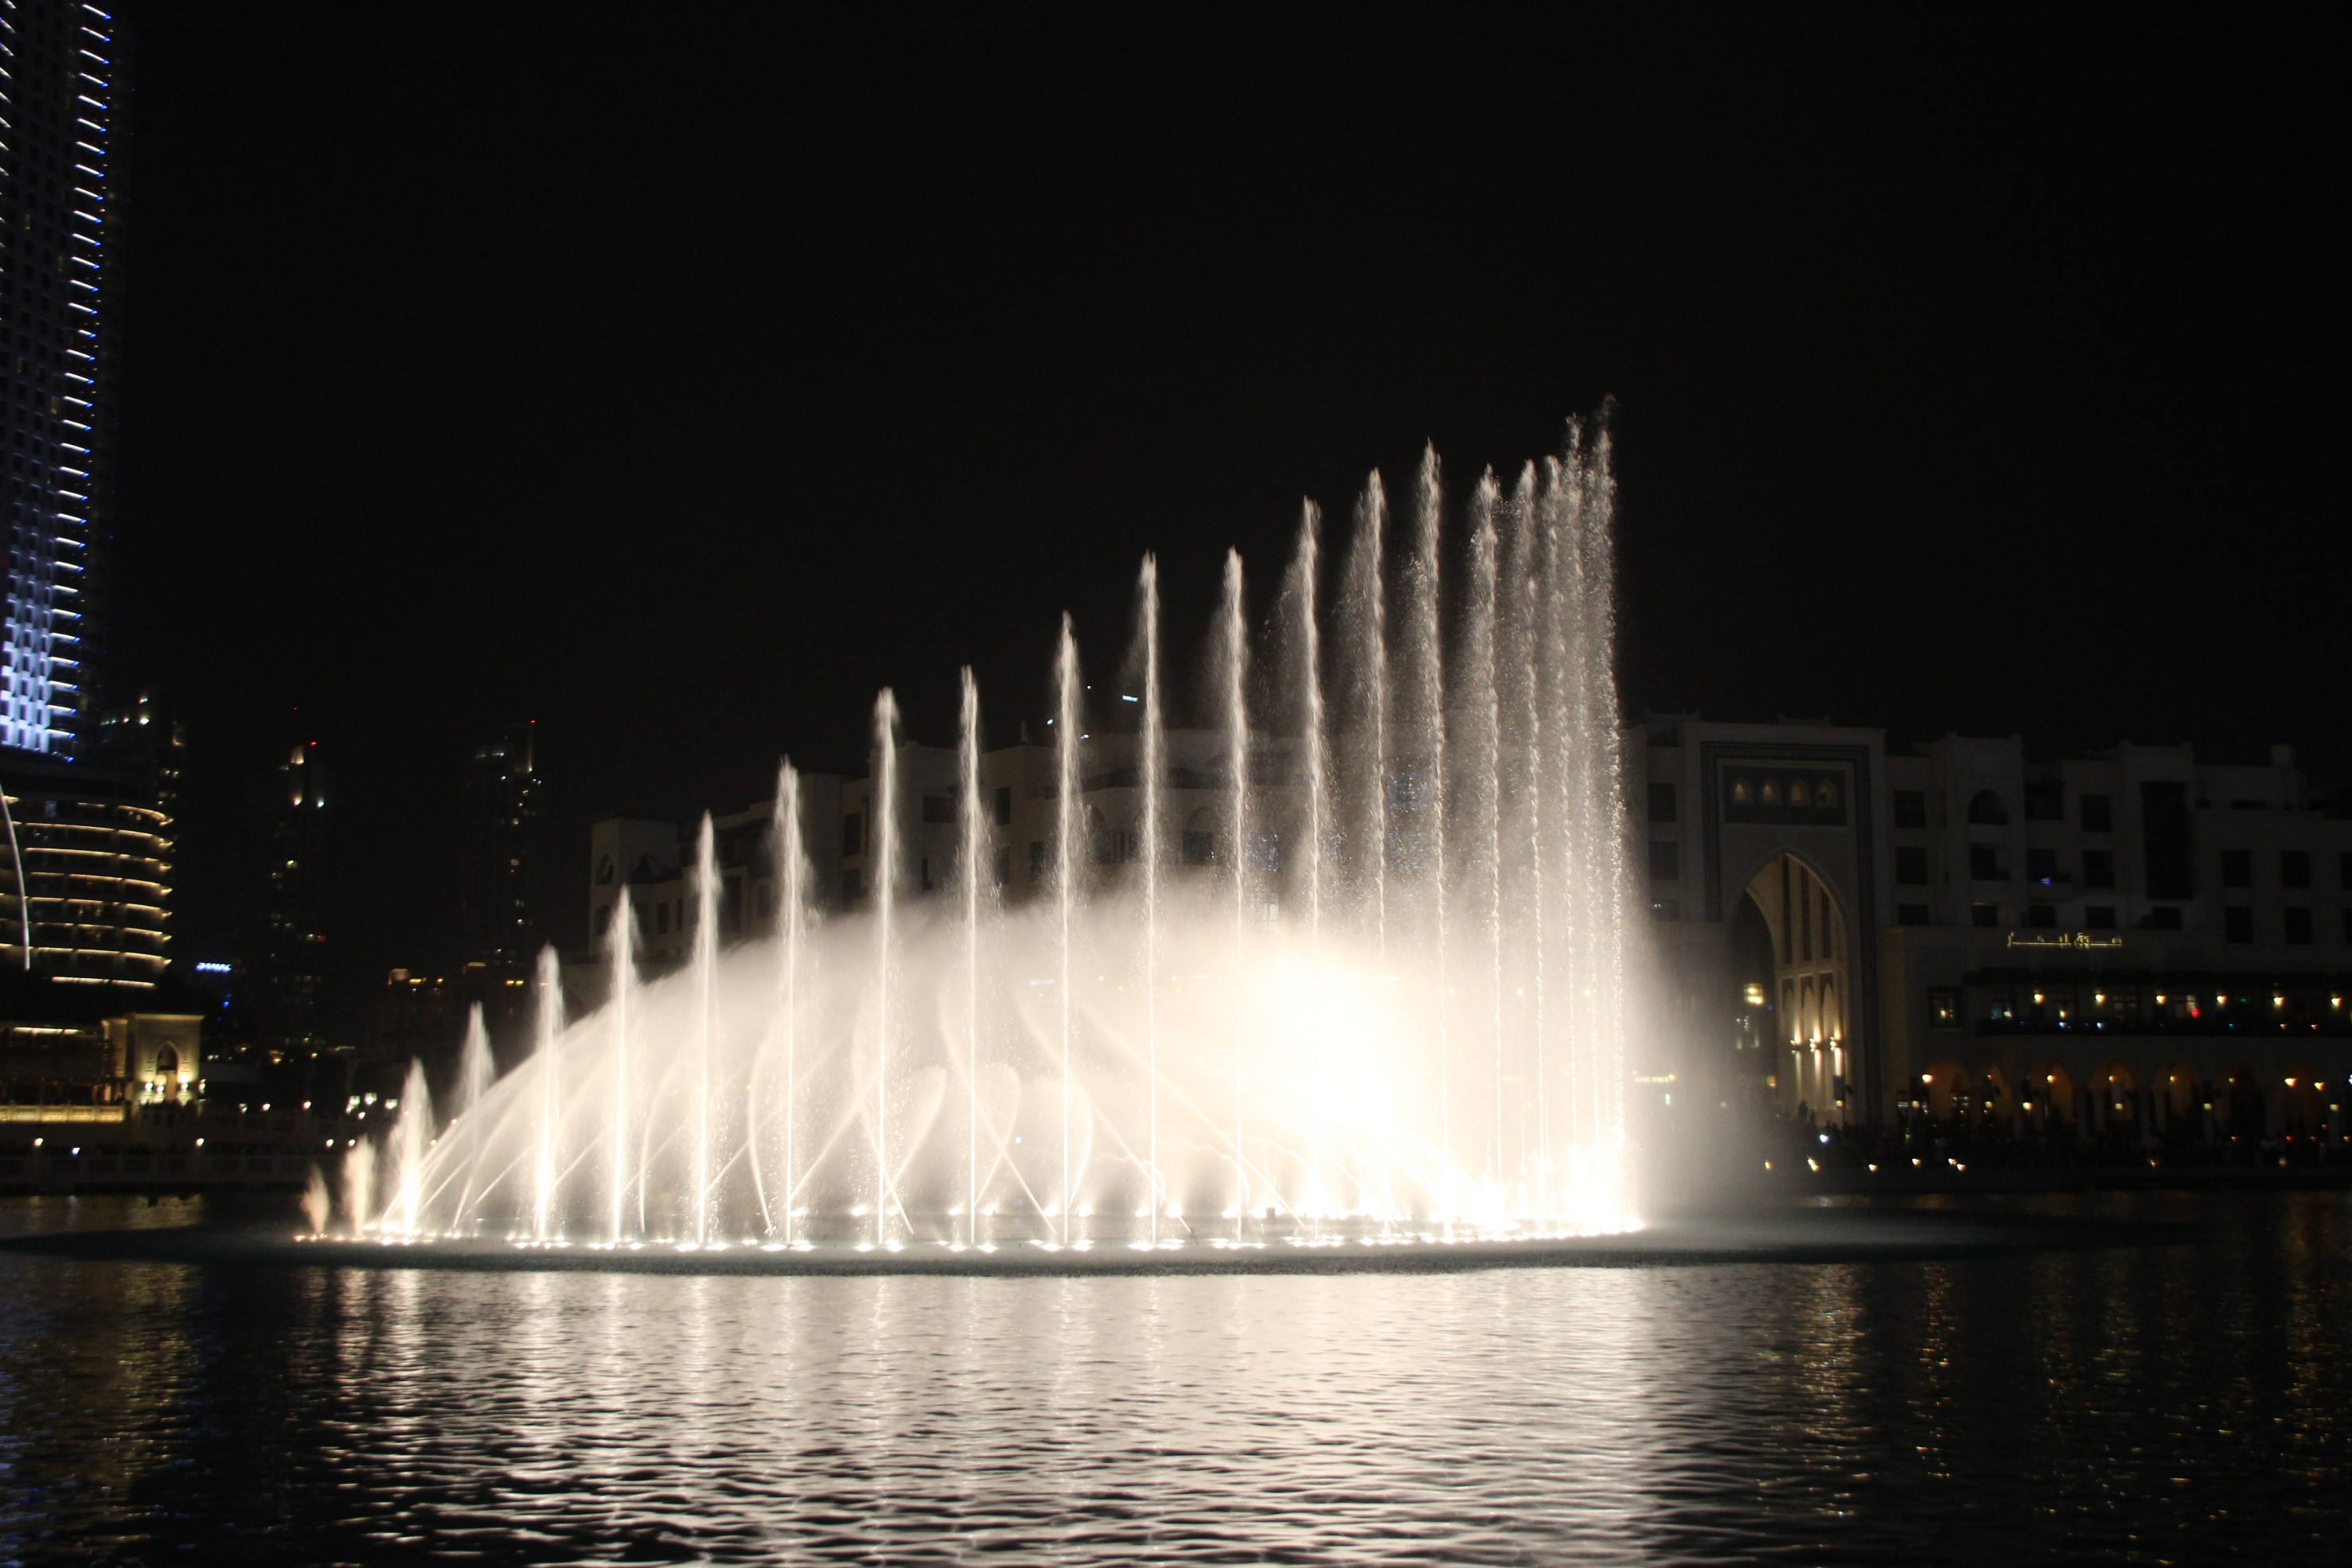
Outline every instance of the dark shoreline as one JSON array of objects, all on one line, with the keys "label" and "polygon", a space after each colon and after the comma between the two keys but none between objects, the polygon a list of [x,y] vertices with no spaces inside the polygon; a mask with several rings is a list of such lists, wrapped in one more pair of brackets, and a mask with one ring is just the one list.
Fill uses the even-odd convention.
[{"label": "dark shoreline", "polygon": [[[1909,1196],[2067,1193],[2352,1191],[2352,1165],[2129,1167],[2077,1165],[2017,1166],[1986,1164],[1965,1170],[1909,1170],[1885,1165],[1875,1171],[1833,1167],[1812,1173],[1767,1178],[1767,1190],[1780,1197],[1890,1195]],[[110,1196],[167,1198],[206,1196],[283,1196],[300,1193],[304,1178],[223,1175],[152,1178],[128,1176],[0,1180],[0,1200],[41,1197]]]},{"label": "dark shoreline", "polygon": [[420,1244],[299,1236],[285,1226],[203,1224],[111,1229],[60,1229],[0,1238],[0,1253],[89,1262],[137,1262],[239,1267],[784,1276],[1078,1277],[1199,1274],[1445,1273],[1520,1268],[1631,1268],[1936,1260],[1997,1254],[2194,1244],[2205,1234],[2191,1225],[2007,1213],[1888,1212],[1801,1202],[1736,1213],[1669,1215],[1632,1233],[1523,1240],[1351,1240],[1297,1245],[1280,1239],[1238,1249],[1205,1244],[1152,1252],[1112,1242],[1084,1249],[1050,1249],[1012,1241],[982,1253],[918,1242],[884,1254],[835,1244],[800,1251],[740,1244],[709,1250],[649,1243],[617,1249],[592,1245],[531,1246],[488,1239]]}]

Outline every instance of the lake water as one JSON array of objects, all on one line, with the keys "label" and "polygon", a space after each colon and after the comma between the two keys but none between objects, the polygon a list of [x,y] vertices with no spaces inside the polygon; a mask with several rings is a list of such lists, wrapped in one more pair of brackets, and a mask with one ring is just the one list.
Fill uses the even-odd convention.
[{"label": "lake water", "polygon": [[[728,1278],[98,1262],[0,1253],[0,1560],[295,1563],[659,1561],[1486,1563],[2352,1562],[2352,1198],[2317,1194],[2046,1198],[2011,1207],[2194,1226],[2179,1242],[1898,1261],[1509,1269],[1434,1274],[1078,1278]],[[47,1200],[0,1203],[0,1230],[186,1222],[196,1205]]]}]

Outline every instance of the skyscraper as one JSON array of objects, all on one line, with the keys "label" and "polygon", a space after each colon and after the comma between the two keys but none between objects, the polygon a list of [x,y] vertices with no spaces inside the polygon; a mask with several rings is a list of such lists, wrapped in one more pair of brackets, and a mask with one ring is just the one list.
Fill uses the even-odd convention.
[{"label": "skyscraper", "polygon": [[5,438],[7,599],[0,640],[6,685],[0,746],[71,759],[89,729],[103,632],[101,587],[108,538],[116,356],[109,248],[119,228],[118,193],[128,62],[123,40],[108,12],[69,0],[0,0],[0,438]]},{"label": "skyscraper", "polygon": [[247,824],[251,881],[243,890],[247,910],[238,945],[240,977],[237,994],[257,1047],[274,1059],[303,1059],[329,1047],[324,994],[329,954],[325,929],[329,782],[315,742],[290,746],[285,761],[255,783]]},{"label": "skyscraper", "polygon": [[526,723],[509,725],[498,739],[476,747],[467,767],[463,805],[460,925],[464,988],[470,999],[482,1001],[495,1018],[517,1012],[528,1000],[526,984],[541,935],[534,891],[541,781],[535,770],[533,726]]},{"label": "skyscraper", "polygon": [[71,0],[0,0],[0,518],[7,591],[0,623],[0,940],[17,971],[127,994],[152,990],[166,966],[180,731],[145,699],[108,714],[100,706],[117,355],[115,283],[129,58],[126,41],[109,12]]}]

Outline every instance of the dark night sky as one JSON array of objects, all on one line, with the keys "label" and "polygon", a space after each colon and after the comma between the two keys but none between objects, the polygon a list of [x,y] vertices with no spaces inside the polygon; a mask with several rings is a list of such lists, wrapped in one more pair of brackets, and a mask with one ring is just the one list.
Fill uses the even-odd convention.
[{"label": "dark night sky", "polygon": [[184,955],[223,952],[230,908],[211,830],[232,787],[287,740],[319,738],[339,773],[335,961],[347,1013],[390,964],[446,962],[459,759],[505,718],[539,720],[562,935],[574,940],[588,818],[740,805],[764,787],[777,754],[854,763],[872,689],[896,684],[920,736],[945,738],[957,665],[975,662],[1000,721],[1038,706],[1057,612],[1099,653],[1120,647],[1136,557],[1158,548],[1179,616],[1202,616],[1229,542],[1269,581],[1304,494],[1341,510],[1373,465],[1401,478],[1433,438],[1458,480],[1554,447],[1564,416],[1617,396],[1628,706],[2025,735],[2041,750],[2189,739],[2221,760],[2290,739],[2332,780],[2352,763],[2340,694],[2347,541],[2331,442],[2345,416],[2341,220],[2347,100],[2319,33],[2031,14],[1874,33],[1792,15],[1376,23],[1336,13],[1221,14],[1196,28],[919,18],[851,34],[777,9],[142,5],[119,559],[125,674],[169,689],[194,731]]}]

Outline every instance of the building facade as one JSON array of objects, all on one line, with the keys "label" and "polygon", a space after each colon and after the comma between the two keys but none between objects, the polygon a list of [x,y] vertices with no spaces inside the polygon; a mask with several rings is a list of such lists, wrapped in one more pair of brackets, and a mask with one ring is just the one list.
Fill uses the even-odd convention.
[{"label": "building facade", "polygon": [[72,758],[85,738],[102,646],[102,583],[109,533],[116,359],[112,279],[128,65],[125,41],[106,12],[66,0],[0,0],[0,436],[5,436],[7,601],[0,638],[6,686],[0,746],[41,755]]},{"label": "building facade", "polygon": [[2341,1127],[2352,1078],[2352,821],[2319,808],[2284,746],[2263,766],[2202,763],[2190,746],[2120,745],[2098,756],[2031,760],[2021,739],[1952,738],[1894,751],[1881,731],[1804,723],[1740,724],[1654,717],[1629,751],[1643,768],[1633,793],[1660,963],[1651,1079],[1694,1079],[1827,1124],[1884,1124],[1909,1115],[1967,1119],[2009,1131],[2206,1139]]}]

